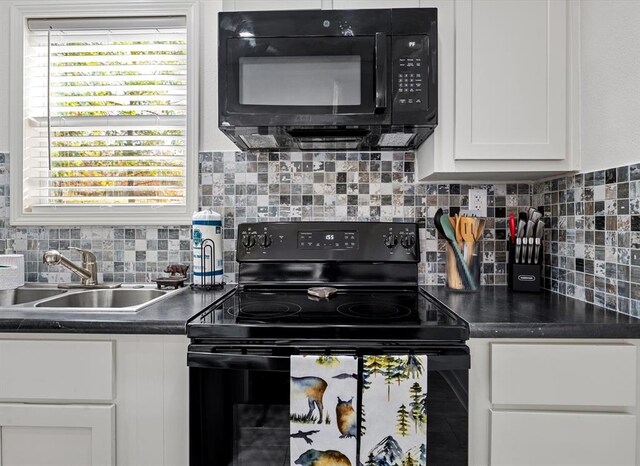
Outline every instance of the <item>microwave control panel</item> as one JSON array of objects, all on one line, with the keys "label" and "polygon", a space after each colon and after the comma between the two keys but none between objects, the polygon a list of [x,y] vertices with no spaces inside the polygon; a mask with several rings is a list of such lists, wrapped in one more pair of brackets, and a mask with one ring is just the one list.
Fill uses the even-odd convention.
[{"label": "microwave control panel", "polygon": [[409,36],[394,36],[392,40],[392,46],[393,62],[392,66],[393,80],[393,104],[394,124],[410,124],[416,121],[416,116],[428,111],[428,85],[427,81],[430,71],[428,67],[429,39],[427,35],[411,35]]}]

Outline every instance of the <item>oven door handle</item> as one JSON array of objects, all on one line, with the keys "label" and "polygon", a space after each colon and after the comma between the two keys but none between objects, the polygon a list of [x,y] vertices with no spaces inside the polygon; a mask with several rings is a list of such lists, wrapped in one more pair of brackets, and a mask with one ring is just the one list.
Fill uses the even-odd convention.
[{"label": "oven door handle", "polygon": [[[277,356],[262,354],[249,354],[206,352],[189,351],[187,358],[187,366],[195,368],[204,368],[230,370],[253,370],[286,372],[290,370],[290,356]],[[428,355],[428,370],[448,371],[457,370],[465,370],[470,368],[470,359],[469,354],[457,354],[453,355],[441,354]]]},{"label": "oven door handle", "polygon": [[280,371],[285,372],[290,370],[290,358],[287,356],[276,356],[247,354],[198,352],[188,351],[187,362],[188,367],[230,370],[250,370],[273,371]]},{"label": "oven door handle", "polygon": [[375,33],[375,41],[374,45],[375,49],[375,87],[375,113],[381,113],[387,108],[387,64],[388,60],[387,55],[387,35],[381,32]]}]

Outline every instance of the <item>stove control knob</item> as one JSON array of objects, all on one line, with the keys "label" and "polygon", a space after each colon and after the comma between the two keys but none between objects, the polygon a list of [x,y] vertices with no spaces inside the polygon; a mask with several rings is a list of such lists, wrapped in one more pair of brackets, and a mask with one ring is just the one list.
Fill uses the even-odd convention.
[{"label": "stove control knob", "polygon": [[261,247],[266,248],[268,248],[272,243],[272,239],[270,235],[266,233],[265,233],[258,238],[258,243]]},{"label": "stove control knob", "polygon": [[412,233],[408,235],[403,235],[400,240],[401,246],[406,249],[411,249],[415,244],[415,237]]},{"label": "stove control knob", "polygon": [[384,244],[387,248],[391,249],[395,247],[397,245],[398,241],[397,236],[392,233],[389,234],[384,237]]},{"label": "stove control knob", "polygon": [[256,237],[252,234],[247,234],[249,235],[243,235],[242,241],[242,245],[247,249],[249,249],[255,246],[256,241]]}]

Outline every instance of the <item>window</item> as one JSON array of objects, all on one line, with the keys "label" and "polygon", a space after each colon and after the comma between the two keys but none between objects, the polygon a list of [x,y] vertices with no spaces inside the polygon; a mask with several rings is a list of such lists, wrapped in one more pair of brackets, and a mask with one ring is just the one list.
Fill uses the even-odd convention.
[{"label": "window", "polygon": [[31,14],[27,11],[14,12],[13,25],[19,24],[23,40],[20,88],[11,88],[21,96],[16,117],[20,119],[21,137],[11,149],[12,188],[11,209],[13,224],[145,224],[188,223],[195,204],[197,181],[197,155],[193,135],[195,127],[193,63],[191,37],[188,28],[190,10],[159,14],[156,2],[152,14],[143,15],[140,8],[136,9],[138,16],[125,14],[121,17],[106,16],[122,9],[115,6],[104,12],[91,11],[80,15],[75,7],[73,16]]}]

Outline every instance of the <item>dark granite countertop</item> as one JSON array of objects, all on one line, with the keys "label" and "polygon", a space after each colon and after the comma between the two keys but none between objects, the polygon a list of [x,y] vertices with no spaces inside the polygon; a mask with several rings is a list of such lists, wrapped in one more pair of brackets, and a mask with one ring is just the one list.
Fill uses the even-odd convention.
[{"label": "dark granite countertop", "polygon": [[206,291],[199,289],[185,289],[181,292],[135,313],[101,312],[90,312],[38,311],[37,308],[20,308],[0,307],[0,332],[69,333],[157,334],[186,334],[186,323],[188,319],[232,291],[234,287],[228,285],[219,290]]},{"label": "dark granite countertop", "polygon": [[[470,337],[475,338],[640,338],[640,319],[611,311],[597,306],[549,292],[538,294],[515,293],[502,286],[487,286],[477,293],[457,293],[447,291],[445,287],[427,286],[424,290],[467,321],[470,327]],[[40,311],[33,308],[0,308],[0,332],[114,333],[119,334],[186,334],[186,321],[196,314],[214,303],[233,290],[233,286],[228,285],[221,289],[210,291],[186,289],[182,292],[134,313]]]},{"label": "dark granite countertop", "polygon": [[468,322],[470,327],[470,337],[477,338],[615,338],[636,339],[640,338],[640,319],[605,309],[601,307],[550,292],[545,292],[538,294],[512,292],[505,286],[486,286],[476,293],[458,293],[446,291],[446,287],[428,286],[423,289]]}]

